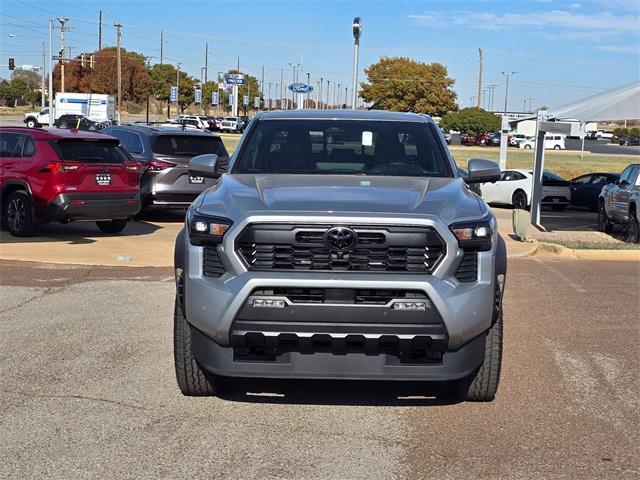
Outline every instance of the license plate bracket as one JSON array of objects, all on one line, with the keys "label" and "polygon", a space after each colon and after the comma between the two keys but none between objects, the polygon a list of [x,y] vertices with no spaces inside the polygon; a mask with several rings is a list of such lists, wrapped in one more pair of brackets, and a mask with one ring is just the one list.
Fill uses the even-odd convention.
[{"label": "license plate bracket", "polygon": [[112,178],[110,173],[99,173],[95,175],[96,184],[100,186],[106,186],[111,185],[111,182]]}]

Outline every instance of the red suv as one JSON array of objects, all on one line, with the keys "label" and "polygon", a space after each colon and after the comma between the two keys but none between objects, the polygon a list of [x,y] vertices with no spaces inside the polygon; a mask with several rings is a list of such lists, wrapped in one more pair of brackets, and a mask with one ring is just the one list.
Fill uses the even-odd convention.
[{"label": "red suv", "polygon": [[140,210],[140,164],[136,162],[120,147],[117,139],[101,134],[75,130],[57,130],[31,129],[24,127],[0,127],[0,200],[1,212],[10,233],[16,236],[27,236],[33,233],[37,224],[54,221],[65,223],[72,221],[96,221],[98,227],[105,233],[117,233],[124,229],[128,220]]}]

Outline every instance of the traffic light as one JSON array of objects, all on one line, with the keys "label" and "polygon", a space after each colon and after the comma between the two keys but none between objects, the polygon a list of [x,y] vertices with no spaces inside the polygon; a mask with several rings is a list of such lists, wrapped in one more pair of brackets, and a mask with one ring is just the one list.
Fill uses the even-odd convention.
[{"label": "traffic light", "polygon": [[94,56],[92,53],[89,58],[89,68],[93,69],[94,67]]},{"label": "traffic light", "polygon": [[81,67],[85,68],[85,54],[83,53],[81,53],[80,58]]},{"label": "traffic light", "polygon": [[15,68],[15,59],[13,58],[9,58],[8,61],[8,66],[9,70],[14,70]]}]

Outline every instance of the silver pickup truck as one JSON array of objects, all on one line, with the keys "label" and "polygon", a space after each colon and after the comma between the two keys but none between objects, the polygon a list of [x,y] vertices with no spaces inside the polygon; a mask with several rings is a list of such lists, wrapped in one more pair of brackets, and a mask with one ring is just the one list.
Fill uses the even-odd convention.
[{"label": "silver pickup truck", "polygon": [[[203,155],[190,160],[190,174],[220,179],[198,197],[190,207],[175,246],[176,299],[174,321],[174,347],[177,381],[184,395],[208,395],[220,392],[223,377],[409,380],[446,382],[462,400],[492,401],[498,388],[502,350],[502,301],[506,272],[506,247],[497,230],[495,217],[482,199],[467,188],[433,119],[423,115],[373,111],[301,111],[266,112],[254,118],[232,157],[228,173],[220,173],[216,155]],[[489,160],[470,159],[466,183],[492,182],[500,177],[499,167]]]}]

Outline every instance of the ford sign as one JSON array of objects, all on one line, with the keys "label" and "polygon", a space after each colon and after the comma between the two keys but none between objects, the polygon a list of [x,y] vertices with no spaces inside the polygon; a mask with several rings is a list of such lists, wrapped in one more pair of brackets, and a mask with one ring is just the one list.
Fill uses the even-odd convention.
[{"label": "ford sign", "polygon": [[293,92],[298,93],[309,93],[313,91],[313,86],[307,84],[301,83],[293,83],[288,86],[288,89]]}]

